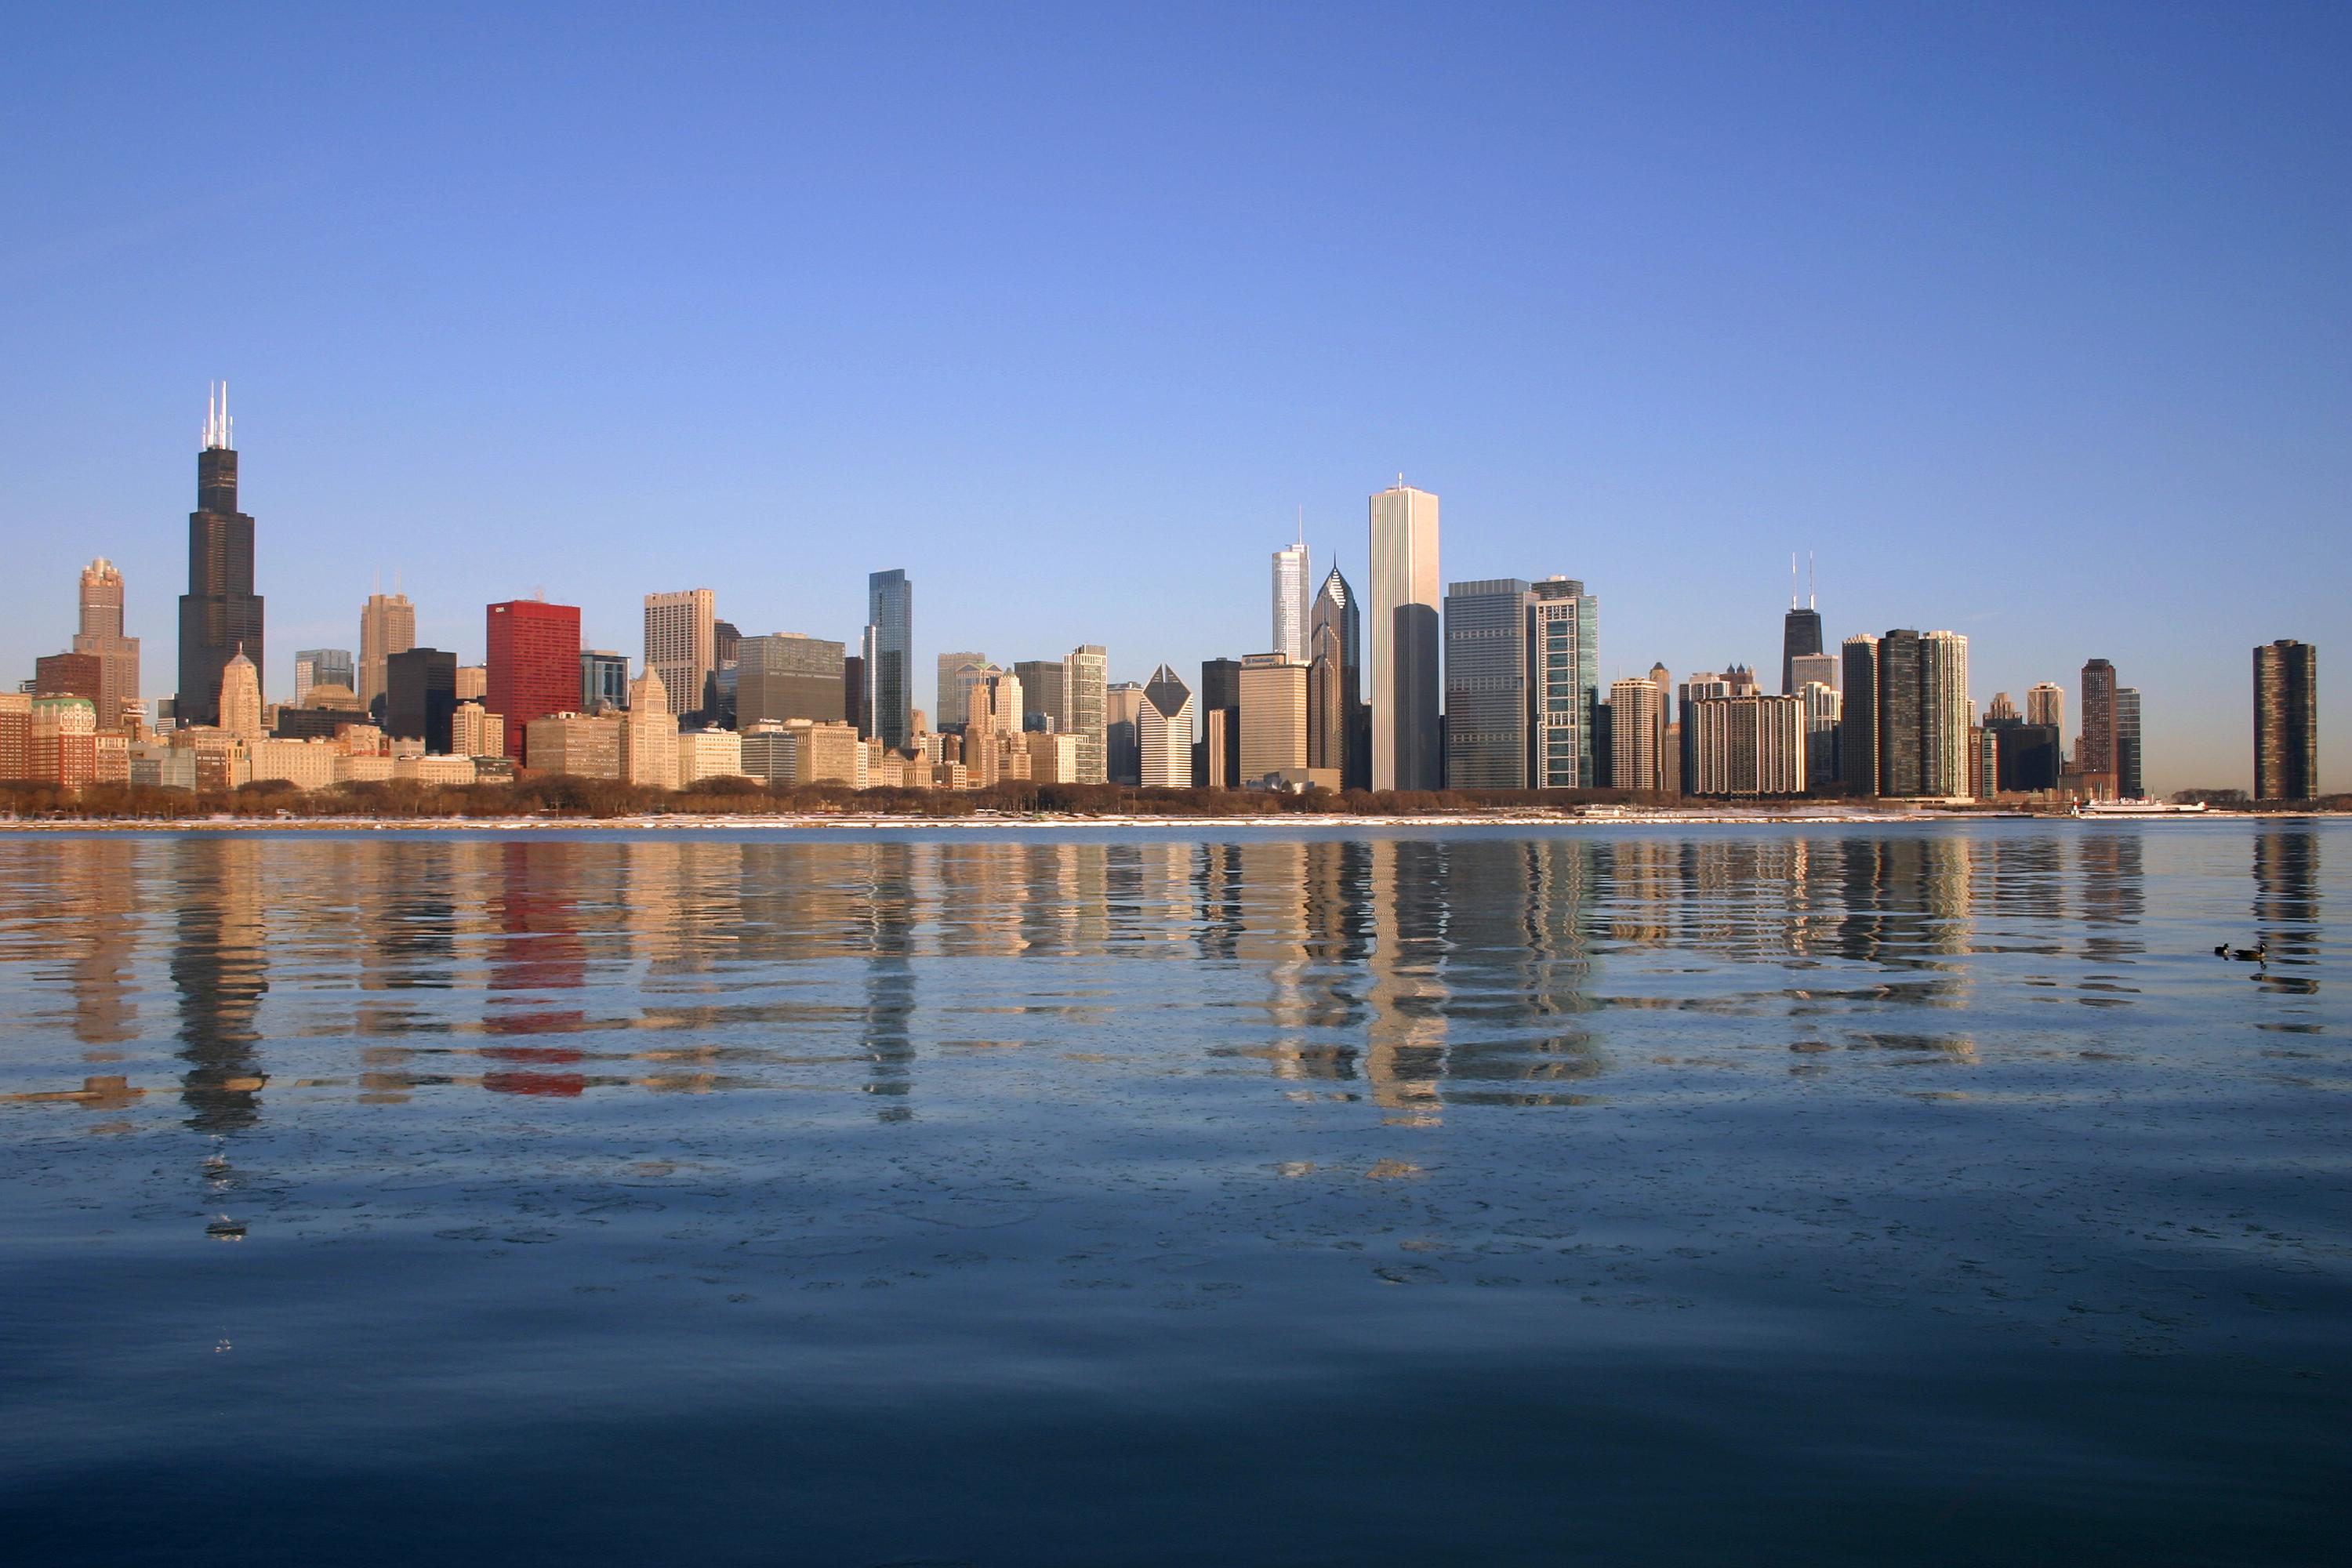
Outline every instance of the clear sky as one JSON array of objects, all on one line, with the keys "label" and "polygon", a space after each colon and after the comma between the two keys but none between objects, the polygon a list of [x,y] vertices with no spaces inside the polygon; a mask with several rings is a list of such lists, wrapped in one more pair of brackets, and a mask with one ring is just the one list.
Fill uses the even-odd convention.
[{"label": "clear sky", "polygon": [[2250,784],[2250,647],[2287,636],[2320,646],[2325,785],[2352,776],[2352,6],[1896,5],[1384,6],[45,6],[11,14],[0,255],[13,489],[0,618],[0,672],[12,681],[70,636],[76,570],[100,552],[124,568],[149,696],[169,694],[205,382],[229,378],[268,609],[268,691],[288,694],[296,647],[355,645],[361,598],[400,573],[425,641],[479,658],[485,602],[534,593],[581,605],[590,643],[640,653],[643,593],[708,584],[738,626],[855,638],[869,569],[903,565],[916,580],[918,658],[969,647],[1007,662],[1101,641],[1118,679],[1268,645],[1268,563],[1303,505],[1315,561],[1365,586],[1367,495],[1399,474],[1443,496],[1444,578],[1573,574],[1601,596],[1603,674],[1777,663],[1790,551],[1817,551],[1827,633],[1947,627],[1969,635],[1975,697],[2075,675],[2096,654],[2144,690],[2152,785]]}]

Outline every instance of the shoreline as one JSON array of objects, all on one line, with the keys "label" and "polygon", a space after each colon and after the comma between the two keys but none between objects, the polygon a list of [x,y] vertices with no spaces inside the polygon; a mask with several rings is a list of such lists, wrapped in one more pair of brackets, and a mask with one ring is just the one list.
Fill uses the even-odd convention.
[{"label": "shoreline", "polygon": [[[787,813],[667,814],[611,816],[403,817],[360,816],[292,817],[220,816],[182,818],[0,818],[0,834],[317,832],[525,833],[584,830],[667,831],[840,831],[1041,828],[1269,828],[1526,826],[1592,828],[1785,826],[1853,826],[1997,821],[2092,822],[2062,813],[2031,815],[1958,811],[1889,812],[1823,809],[1812,811],[1661,811],[1602,816],[1520,812],[1373,815],[1279,813],[1232,816],[1051,814],[934,816],[904,814]],[[2169,824],[2324,818],[2331,813],[2249,811],[2173,817],[2116,817],[2107,821]]]}]

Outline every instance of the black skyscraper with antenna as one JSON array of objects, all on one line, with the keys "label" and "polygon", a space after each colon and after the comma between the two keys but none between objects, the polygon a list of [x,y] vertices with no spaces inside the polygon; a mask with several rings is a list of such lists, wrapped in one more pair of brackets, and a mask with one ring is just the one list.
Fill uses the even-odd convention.
[{"label": "black skyscraper with antenna", "polygon": [[238,461],[224,383],[210,395],[198,466],[198,509],[189,518],[189,591],[180,598],[179,681],[173,713],[182,725],[217,726],[222,671],[240,649],[258,670],[264,668],[264,601],[255,594],[255,525],[253,518],[237,510]]},{"label": "black skyscraper with antenna", "polygon": [[1793,661],[1797,657],[1823,653],[1822,621],[1810,591],[1800,606],[1797,591],[1797,563],[1791,554],[1791,606],[1784,620],[1783,656],[1780,689],[1783,695],[1794,695]]}]

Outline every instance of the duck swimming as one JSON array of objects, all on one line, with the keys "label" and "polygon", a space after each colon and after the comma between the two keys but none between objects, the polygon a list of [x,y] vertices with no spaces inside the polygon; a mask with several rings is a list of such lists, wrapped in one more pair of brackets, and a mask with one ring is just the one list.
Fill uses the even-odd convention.
[{"label": "duck swimming", "polygon": [[2252,962],[2266,965],[2267,942],[2259,941],[2252,948],[2231,948],[2225,944],[2217,945],[2213,951],[2216,955],[2229,960],[2240,962]]}]

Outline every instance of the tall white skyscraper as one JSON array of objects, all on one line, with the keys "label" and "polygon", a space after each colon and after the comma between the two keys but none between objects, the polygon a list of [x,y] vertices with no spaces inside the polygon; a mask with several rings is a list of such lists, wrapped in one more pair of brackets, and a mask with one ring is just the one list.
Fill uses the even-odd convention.
[{"label": "tall white skyscraper", "polygon": [[1296,664],[1309,663],[1309,615],[1312,595],[1308,550],[1304,541],[1302,511],[1298,542],[1272,553],[1272,649]]},{"label": "tall white skyscraper", "polygon": [[1975,713],[1969,693],[1968,638],[1963,635],[1943,630],[1929,631],[1923,639],[1923,723],[1929,795],[1959,798],[1970,795],[1969,731]]},{"label": "tall white skyscraper", "polygon": [[1364,695],[1371,710],[1371,787],[1375,790],[1433,790],[1442,787],[1440,719],[1441,640],[1439,540],[1439,497],[1404,485],[1401,475],[1397,485],[1370,498],[1370,574],[1367,605],[1370,637],[1369,682]]},{"label": "tall white skyscraper", "polygon": [[707,679],[716,668],[715,594],[710,588],[647,595],[644,601],[644,668],[659,673],[672,711],[691,712],[703,706]]}]

